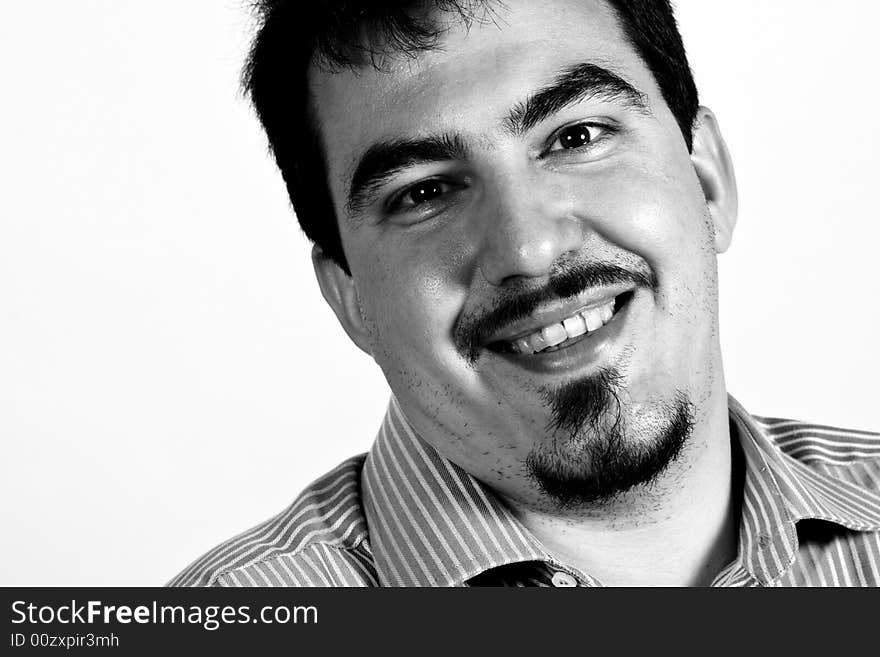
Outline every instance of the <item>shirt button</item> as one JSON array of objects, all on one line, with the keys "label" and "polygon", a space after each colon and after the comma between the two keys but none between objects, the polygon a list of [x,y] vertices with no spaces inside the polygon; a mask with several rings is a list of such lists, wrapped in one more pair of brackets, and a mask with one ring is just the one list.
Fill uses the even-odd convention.
[{"label": "shirt button", "polygon": [[578,585],[576,578],[568,573],[559,571],[554,573],[551,578],[552,584],[556,587],[577,587]]}]

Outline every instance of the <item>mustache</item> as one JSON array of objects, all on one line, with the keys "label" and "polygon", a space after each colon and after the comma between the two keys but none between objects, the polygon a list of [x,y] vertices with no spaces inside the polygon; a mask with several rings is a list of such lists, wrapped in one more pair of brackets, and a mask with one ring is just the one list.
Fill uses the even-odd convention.
[{"label": "mustache", "polygon": [[542,305],[548,302],[573,297],[592,287],[630,283],[643,288],[657,290],[657,282],[653,273],[646,267],[646,271],[633,271],[613,264],[597,263],[593,264],[575,263],[550,277],[546,285],[541,288],[524,291],[513,290],[501,297],[492,309],[473,317],[464,317],[456,327],[454,337],[457,350],[471,365],[475,364],[482,348],[489,339],[508,325],[526,318]]}]

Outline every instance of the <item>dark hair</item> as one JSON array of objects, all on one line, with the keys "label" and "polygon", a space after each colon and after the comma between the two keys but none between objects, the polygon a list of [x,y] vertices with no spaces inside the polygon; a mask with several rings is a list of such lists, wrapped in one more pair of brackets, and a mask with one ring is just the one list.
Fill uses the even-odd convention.
[{"label": "dark hair", "polygon": [[[308,4],[309,12],[304,12],[303,3],[290,0],[255,0],[260,23],[243,71],[242,81],[268,137],[270,147],[285,182],[296,216],[307,237],[318,245],[324,253],[350,274],[343,250],[328,183],[324,152],[311,110],[308,77],[312,62],[333,70],[376,64],[383,53],[399,53],[413,56],[436,45],[440,33],[434,12],[455,12],[463,22],[492,19],[491,0],[451,0],[380,2],[354,2],[342,0],[316,0]],[[689,150],[692,146],[692,128],[698,107],[697,91],[669,0],[605,0],[616,14],[624,34],[653,75],[664,98],[679,125]]]}]

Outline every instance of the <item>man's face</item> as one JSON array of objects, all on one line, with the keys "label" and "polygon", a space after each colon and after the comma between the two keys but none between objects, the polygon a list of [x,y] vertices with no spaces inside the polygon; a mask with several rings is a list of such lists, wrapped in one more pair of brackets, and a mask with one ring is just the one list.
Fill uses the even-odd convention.
[{"label": "man's face", "polygon": [[572,0],[550,3],[513,0],[494,6],[493,20],[465,25],[453,20],[434,51],[386,60],[382,71],[312,72],[314,105],[326,155],[329,183],[352,279],[325,262],[316,268],[326,294],[355,341],[374,356],[415,430],[442,454],[503,493],[528,502],[546,493],[564,502],[566,481],[627,481],[625,470],[653,459],[655,470],[673,457],[707,400],[723,394],[718,351],[715,252],[727,245],[703,188],[709,187],[648,69],[626,42],[611,10],[596,0]]}]

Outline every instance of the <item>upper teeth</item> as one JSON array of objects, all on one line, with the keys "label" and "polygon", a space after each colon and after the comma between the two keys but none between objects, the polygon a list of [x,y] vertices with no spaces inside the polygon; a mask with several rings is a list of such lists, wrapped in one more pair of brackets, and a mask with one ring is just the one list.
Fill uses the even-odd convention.
[{"label": "upper teeth", "polygon": [[527,354],[536,353],[557,345],[565,341],[599,329],[610,320],[613,314],[614,300],[612,299],[603,305],[584,310],[556,323],[544,327],[536,332],[513,341],[511,345],[515,352]]}]

